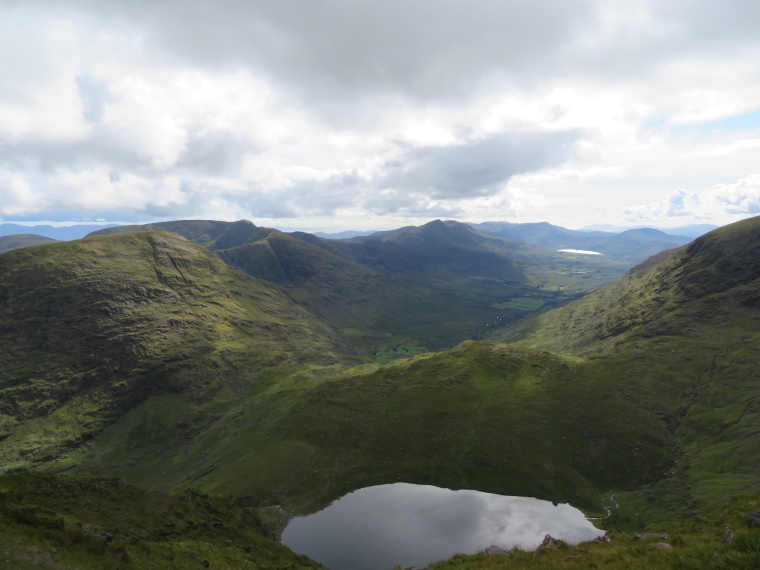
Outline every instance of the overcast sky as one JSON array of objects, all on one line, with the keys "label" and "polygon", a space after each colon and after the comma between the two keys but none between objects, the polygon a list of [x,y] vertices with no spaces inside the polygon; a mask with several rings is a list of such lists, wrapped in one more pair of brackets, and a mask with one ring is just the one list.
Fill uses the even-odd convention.
[{"label": "overcast sky", "polygon": [[65,221],[145,222],[185,218],[251,220],[260,225],[310,229],[387,229],[441,218],[465,221],[545,221],[572,228],[598,223],[668,227],[696,223],[723,224],[760,213],[760,8],[756,0],[295,0],[0,0],[0,222]]}]

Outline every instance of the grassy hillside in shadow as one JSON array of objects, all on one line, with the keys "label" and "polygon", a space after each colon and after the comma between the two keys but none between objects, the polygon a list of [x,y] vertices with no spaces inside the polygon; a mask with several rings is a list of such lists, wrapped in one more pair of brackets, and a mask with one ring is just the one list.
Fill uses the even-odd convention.
[{"label": "grassy hillside in shadow", "polygon": [[[301,374],[272,384],[267,391],[213,409],[216,420],[205,429],[188,437],[188,420],[175,418],[165,412],[176,407],[176,400],[156,398],[114,424],[92,445],[96,452],[81,469],[108,476],[117,474],[147,488],[182,488],[186,486],[250,497],[253,504],[283,504],[299,512],[315,510],[347,492],[364,486],[399,481],[539,497],[602,510],[598,495],[608,489],[630,489],[657,477],[671,464],[672,439],[667,422],[657,414],[657,395],[636,389],[632,398],[592,365],[508,345],[469,341],[445,353],[424,355],[385,366],[367,365],[336,376]],[[156,433],[177,435],[159,439],[151,435]]]},{"label": "grassy hillside in shadow", "polygon": [[0,563],[3,567],[21,570],[35,568],[75,568],[98,569],[126,568],[163,569],[169,568],[286,569],[323,568],[319,564],[296,554],[274,540],[253,509],[239,507],[230,496],[211,496],[191,489],[172,495],[142,491],[119,480],[78,476],[60,476],[49,474],[21,474],[0,477]]},{"label": "grassy hillside in shadow", "polygon": [[17,249],[56,242],[56,240],[34,234],[14,234],[16,235],[0,236],[0,253]]}]

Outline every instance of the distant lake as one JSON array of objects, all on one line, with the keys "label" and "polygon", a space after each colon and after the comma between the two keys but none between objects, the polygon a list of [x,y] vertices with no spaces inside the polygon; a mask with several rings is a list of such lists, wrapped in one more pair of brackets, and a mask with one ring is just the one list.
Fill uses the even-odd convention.
[{"label": "distant lake", "polygon": [[283,532],[281,541],[295,552],[306,555],[333,570],[390,570],[395,566],[421,566],[450,557],[457,553],[473,554],[492,545],[507,549],[517,546],[527,550],[538,546],[546,534],[573,543],[591,540],[605,533],[592,525],[579,510],[566,504],[554,505],[550,502],[531,498],[504,496],[468,490],[454,491],[431,486],[396,483],[365,488],[346,495],[318,513],[293,519]]},{"label": "distant lake", "polygon": [[561,249],[556,251],[562,252],[573,253],[587,255],[603,255],[603,254],[599,252],[586,250],[568,249]]}]

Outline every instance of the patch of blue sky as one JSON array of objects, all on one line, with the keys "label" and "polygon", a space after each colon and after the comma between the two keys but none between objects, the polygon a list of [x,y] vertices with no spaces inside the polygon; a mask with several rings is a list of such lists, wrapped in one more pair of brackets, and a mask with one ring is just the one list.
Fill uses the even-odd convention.
[{"label": "patch of blue sky", "polygon": [[760,108],[750,112],[722,119],[701,125],[695,128],[707,130],[743,130],[754,129],[760,127]]},{"label": "patch of blue sky", "polygon": [[[676,131],[696,130],[706,132],[736,130],[748,130],[760,128],[760,108],[749,112],[700,124],[679,125],[671,128]],[[661,129],[666,126],[667,118],[663,116],[647,121],[643,125],[643,129]]]},{"label": "patch of blue sky", "polygon": [[666,120],[665,116],[647,121],[643,124],[643,129],[660,129],[664,127]]}]

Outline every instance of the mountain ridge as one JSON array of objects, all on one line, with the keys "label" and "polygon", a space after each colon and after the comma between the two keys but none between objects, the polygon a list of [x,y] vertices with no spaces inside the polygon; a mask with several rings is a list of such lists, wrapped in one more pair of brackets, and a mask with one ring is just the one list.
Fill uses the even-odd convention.
[{"label": "mountain ridge", "polygon": [[[113,421],[155,394],[178,393],[191,405],[250,391],[272,370],[295,365],[334,365],[350,357],[350,351],[335,338],[334,333],[272,284],[251,278],[221,262],[201,247],[172,233],[143,232],[65,242],[16,250],[0,255],[0,335],[3,403],[0,409],[0,458],[5,470],[49,463],[72,464],[84,444]],[[38,439],[29,435],[33,423],[49,434]]]}]

